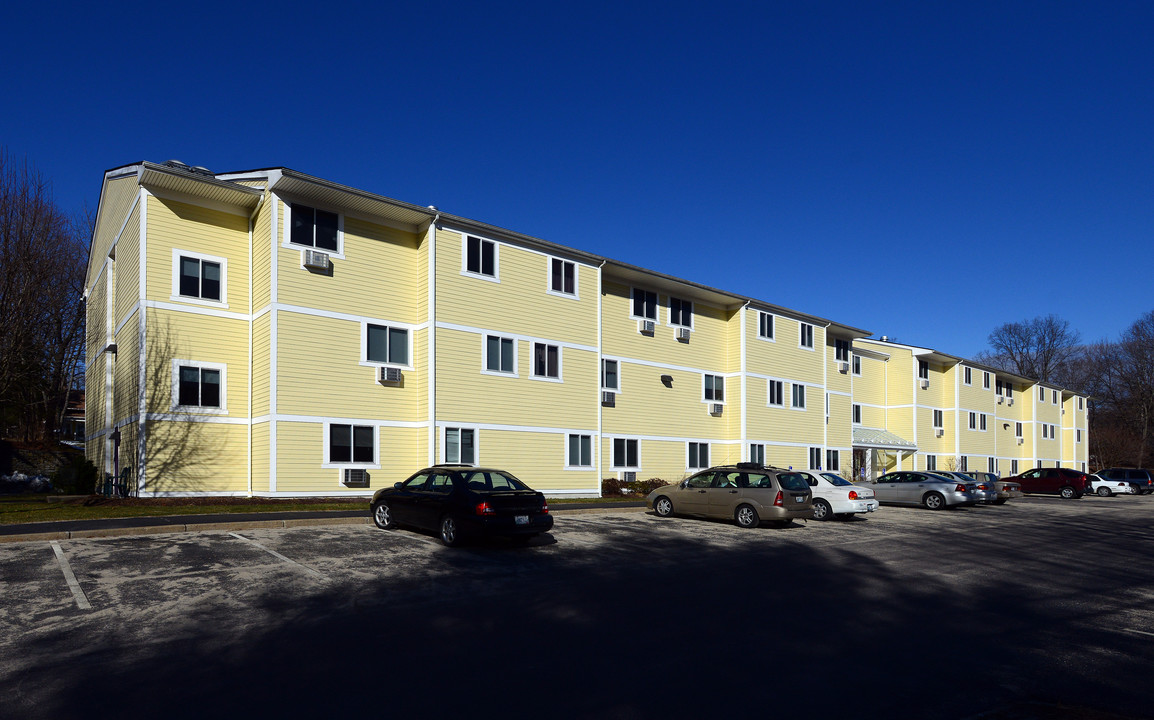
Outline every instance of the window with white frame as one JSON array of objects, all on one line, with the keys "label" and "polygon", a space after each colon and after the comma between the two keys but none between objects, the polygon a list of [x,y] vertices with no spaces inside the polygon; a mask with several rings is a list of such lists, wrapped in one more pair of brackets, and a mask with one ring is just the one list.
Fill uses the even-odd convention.
[{"label": "window with white frame", "polygon": [[860,376],[861,374],[861,360],[860,356],[854,355],[852,359],[852,374]]},{"label": "window with white frame", "polygon": [[657,293],[637,288],[632,288],[632,316],[639,319],[653,320],[657,320]]},{"label": "window with white frame", "polygon": [[563,260],[559,258],[551,258],[550,265],[550,290],[554,293],[569,295],[576,295],[576,267],[574,262]]},{"label": "window with white frame", "polygon": [[592,436],[585,434],[568,434],[567,439],[568,448],[567,457],[567,467],[574,468],[587,468],[592,467]]},{"label": "window with white frame", "polygon": [[724,378],[721,376],[705,374],[703,383],[704,389],[704,400],[710,402],[724,402]]},{"label": "window with white frame", "polygon": [[1045,389],[1041,387],[1038,388],[1039,392],[1039,401],[1044,403],[1045,399]]},{"label": "window with white frame", "polygon": [[840,362],[849,360],[850,346],[850,342],[843,339],[835,339],[835,360]]},{"label": "window with white frame", "polygon": [[687,442],[687,454],[688,458],[687,465],[688,469],[695,469],[706,468],[710,466],[709,457],[709,443]]},{"label": "window with white frame", "polygon": [[809,447],[809,466],[813,469],[821,469],[822,453],[822,448],[818,447]]},{"label": "window with white frame", "polygon": [[997,474],[997,466],[995,458],[989,457],[987,464],[987,472]]},{"label": "window with white frame", "polygon": [[619,391],[618,361],[615,360],[603,359],[602,363],[601,382],[603,390]]},{"label": "window with white frame", "polygon": [[1011,476],[1015,476],[1019,474],[1018,464],[1018,460],[1011,460]]},{"label": "window with white frame", "polygon": [[1021,422],[1015,422],[1015,438],[1023,438],[1023,430]]},{"label": "window with white frame", "polygon": [[465,272],[471,274],[494,279],[498,277],[497,252],[496,242],[473,236],[466,236],[464,266]]},{"label": "window with white frame", "polygon": [[749,461],[761,465],[765,465],[765,448],[764,444],[752,443],[750,445]]},{"label": "window with white frame", "polygon": [[1076,429],[1075,440],[1078,444],[1082,441],[1082,436],[1081,429]]},{"label": "window with white frame", "polygon": [[926,471],[934,471],[937,469],[936,456],[934,455],[926,455]]},{"label": "window with white frame", "polygon": [[977,413],[971,411],[968,413],[969,427],[970,430],[977,430]]},{"label": "window with white frame", "polygon": [[828,449],[826,452],[826,463],[825,470],[835,472],[840,471],[840,451],[835,449]]},{"label": "window with white frame", "polygon": [[561,358],[559,346],[537,342],[533,342],[534,352],[533,377],[539,378],[560,379]]},{"label": "window with white frame", "polygon": [[770,380],[767,382],[768,388],[768,397],[767,404],[774,406],[784,406],[783,381],[777,380]]},{"label": "window with white frame", "polygon": [[813,335],[813,325],[806,323],[799,323],[799,346],[806,348],[813,348],[814,344]]},{"label": "window with white frame", "polygon": [[995,383],[996,387],[996,395],[1003,395],[1003,383],[1001,379],[997,379]]},{"label": "window with white frame", "polygon": [[409,331],[406,329],[366,323],[366,361],[376,363],[384,363],[398,365],[409,365]]},{"label": "window with white frame", "polygon": [[485,338],[486,345],[485,356],[485,368],[487,372],[516,375],[516,339],[490,335]]},{"label": "window with white frame", "polygon": [[1079,411],[1083,410],[1083,399],[1082,397],[1078,397],[1077,402],[1077,408]]},{"label": "window with white frame", "polygon": [[862,406],[859,404],[852,404],[852,422],[855,424],[860,424],[862,421]]},{"label": "window with white frame", "polygon": [[1057,405],[1059,404],[1059,398],[1058,391],[1054,390],[1052,390],[1052,404]]},{"label": "window with white frame", "polygon": [[960,472],[968,472],[968,456],[963,455],[961,458],[961,463]]},{"label": "window with white frame", "polygon": [[639,441],[634,438],[614,438],[613,443],[613,450],[612,467],[616,469],[639,469],[639,451],[638,447]]},{"label": "window with white frame", "polygon": [[759,312],[759,338],[774,340],[774,315],[764,312]]},{"label": "window with white frame", "polygon": [[692,328],[693,308],[693,303],[689,301],[673,297],[669,297],[669,321],[670,325]]},{"label": "window with white frame", "polygon": [[987,415],[984,413],[979,414],[979,428],[982,432],[987,430]]},{"label": "window with white frame", "polygon": [[805,409],[806,405],[805,392],[805,386],[800,384],[795,383],[791,385],[792,396],[791,401],[791,407],[798,409]]},{"label": "window with white frame", "polygon": [[293,244],[337,253],[339,247],[340,229],[340,218],[337,213],[326,211],[292,202],[289,242]]},{"label": "window with white frame", "polygon": [[921,379],[929,379],[929,369],[928,362],[919,360],[918,363],[918,377]]},{"label": "window with white frame", "polygon": [[478,455],[477,450],[476,431],[472,428],[446,427],[444,431],[444,462],[449,463],[457,463],[471,465],[476,464]]},{"label": "window with white frame", "polygon": [[215,414],[223,414],[227,412],[226,401],[226,366],[222,364],[182,360],[172,360],[172,409]]},{"label": "window with white frame", "polygon": [[173,249],[173,300],[200,302],[217,306],[225,305],[226,297],[227,259],[193,252]]},{"label": "window with white frame", "polygon": [[932,426],[936,429],[944,428],[943,411],[939,409],[934,409],[932,419],[933,424]]},{"label": "window with white frame", "polygon": [[969,367],[964,367],[964,379],[963,381],[965,385],[972,385],[972,369]]},{"label": "window with white frame", "polygon": [[1004,387],[1006,399],[1012,399],[1014,390],[1013,383],[1007,382]]},{"label": "window with white frame", "polygon": [[376,464],[376,427],[369,425],[363,425],[330,423],[328,427],[328,463],[333,464]]},{"label": "window with white frame", "polygon": [[989,391],[990,387],[990,379],[991,381],[990,373],[983,371],[983,388]]}]

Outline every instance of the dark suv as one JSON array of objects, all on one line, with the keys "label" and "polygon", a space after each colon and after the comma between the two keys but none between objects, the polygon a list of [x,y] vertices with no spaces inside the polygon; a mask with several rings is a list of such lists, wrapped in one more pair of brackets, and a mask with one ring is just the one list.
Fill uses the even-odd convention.
[{"label": "dark suv", "polygon": [[1066,499],[1080,498],[1085,494],[1093,492],[1090,476],[1085,473],[1067,468],[1036,468],[1007,479],[1020,485],[1023,493],[1056,494]]},{"label": "dark suv", "polygon": [[1113,481],[1123,481],[1129,483],[1133,488],[1136,494],[1149,494],[1154,493],[1154,480],[1146,469],[1109,468],[1111,469],[1101,470],[1097,474],[1105,479]]}]

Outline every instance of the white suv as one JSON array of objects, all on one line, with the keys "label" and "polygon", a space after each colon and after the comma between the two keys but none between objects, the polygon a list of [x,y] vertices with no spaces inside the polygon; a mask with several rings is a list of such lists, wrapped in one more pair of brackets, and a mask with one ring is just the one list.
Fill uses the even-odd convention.
[{"label": "white suv", "polygon": [[805,475],[813,496],[813,519],[818,520],[826,520],[838,515],[848,518],[857,513],[871,513],[876,511],[880,506],[873,489],[860,486],[852,483],[833,472],[817,470],[798,471]]}]

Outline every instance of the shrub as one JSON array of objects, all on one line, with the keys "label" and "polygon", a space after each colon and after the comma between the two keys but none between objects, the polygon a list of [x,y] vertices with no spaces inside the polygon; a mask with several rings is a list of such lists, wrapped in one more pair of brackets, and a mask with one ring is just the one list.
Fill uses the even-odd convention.
[{"label": "shrub", "polygon": [[92,462],[82,456],[74,455],[52,475],[53,484],[57,491],[65,494],[80,495],[94,494],[98,471]]},{"label": "shrub", "polygon": [[624,482],[616,478],[603,478],[601,488],[603,497],[637,496],[643,498],[656,488],[670,484],[659,478],[651,478],[647,480],[640,480],[629,482]]},{"label": "shrub", "polygon": [[603,478],[601,485],[602,497],[618,497],[623,495],[621,481],[616,478],[609,477],[611,478]]}]

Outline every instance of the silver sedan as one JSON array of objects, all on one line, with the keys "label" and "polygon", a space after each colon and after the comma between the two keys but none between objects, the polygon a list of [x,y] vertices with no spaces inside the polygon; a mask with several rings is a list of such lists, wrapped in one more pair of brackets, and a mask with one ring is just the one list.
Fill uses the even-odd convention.
[{"label": "silver sedan", "polygon": [[948,507],[971,505],[978,503],[978,497],[972,492],[967,484],[934,473],[917,471],[896,471],[882,476],[871,484],[877,498],[882,504],[920,505],[933,510],[938,510]]}]

